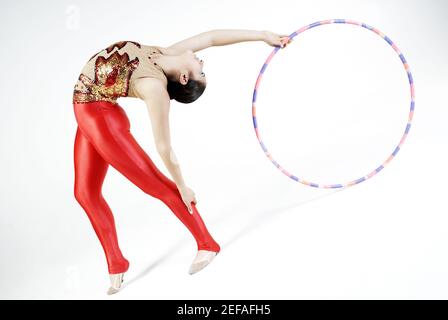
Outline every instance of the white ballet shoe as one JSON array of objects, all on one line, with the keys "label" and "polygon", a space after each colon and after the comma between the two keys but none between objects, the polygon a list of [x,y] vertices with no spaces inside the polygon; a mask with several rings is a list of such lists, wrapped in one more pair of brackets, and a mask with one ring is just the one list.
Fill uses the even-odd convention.
[{"label": "white ballet shoe", "polygon": [[217,252],[210,251],[206,250],[198,250],[197,254],[189,270],[189,274],[193,274],[201,270],[210,263],[217,254]]},{"label": "white ballet shoe", "polygon": [[111,287],[108,289],[107,294],[110,295],[114,294],[120,291],[121,285],[123,281],[124,273],[119,273],[117,274],[110,274]]}]

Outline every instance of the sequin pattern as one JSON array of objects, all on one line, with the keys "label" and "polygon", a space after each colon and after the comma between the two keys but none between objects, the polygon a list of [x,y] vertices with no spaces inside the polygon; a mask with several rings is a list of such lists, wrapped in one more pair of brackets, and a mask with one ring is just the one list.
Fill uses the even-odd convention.
[{"label": "sequin pattern", "polygon": [[129,85],[129,80],[132,73],[138,65],[139,61],[137,57],[130,61],[127,53],[120,55],[116,50],[111,56],[107,58],[100,56],[96,59],[95,66],[95,76],[94,80],[83,74],[80,75],[78,79],[82,85],[76,84],[73,98],[74,102],[106,101],[115,102],[118,97],[123,97],[127,96]]}]

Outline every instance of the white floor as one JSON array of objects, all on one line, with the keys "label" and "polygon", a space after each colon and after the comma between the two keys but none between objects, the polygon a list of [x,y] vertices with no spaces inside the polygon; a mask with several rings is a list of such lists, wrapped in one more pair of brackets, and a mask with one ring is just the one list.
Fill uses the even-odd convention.
[{"label": "white floor", "polygon": [[[85,56],[91,55],[92,48],[111,39],[140,39],[144,42],[166,45],[165,34],[176,34],[174,29],[161,32],[165,20],[151,21],[162,28],[149,36],[143,30],[144,20],[133,19],[134,37],[117,29],[113,38],[108,30],[92,38],[89,27],[92,23],[84,4],[58,3],[53,10],[45,10],[39,19],[49,24],[34,24],[31,45],[55,49],[29,61],[20,38],[4,37],[5,45],[14,47],[22,65],[7,65],[5,73],[30,70],[21,81],[3,81],[1,86],[14,94],[0,96],[2,158],[0,192],[0,299],[448,299],[448,209],[446,194],[448,176],[446,80],[446,37],[441,30],[445,23],[441,17],[445,3],[434,1],[423,5],[415,1],[347,2],[332,6],[325,1],[288,10],[277,8],[279,15],[273,24],[267,17],[269,6],[260,6],[257,19],[250,23],[244,14],[252,13],[252,8],[242,8],[239,24],[225,25],[227,18],[214,25],[214,20],[224,16],[220,10],[199,1],[190,10],[209,13],[194,29],[225,28],[271,29],[281,32],[328,17],[354,17],[390,31],[410,62],[416,83],[416,110],[412,128],[403,148],[387,167],[372,179],[345,190],[316,189],[299,184],[279,172],[263,154],[254,134],[250,116],[250,107],[254,82],[262,61],[272,49],[261,42],[213,49],[199,55],[206,61],[209,85],[203,98],[192,106],[173,105],[172,138],[185,180],[197,195],[199,210],[210,232],[221,245],[222,251],[210,265],[194,276],[187,273],[195,254],[196,244],[188,231],[161,202],[146,195],[111,167],[102,192],[114,212],[121,249],[131,263],[122,291],[112,296],[106,296],[109,281],[104,253],[87,217],[73,196],[73,142],[76,125],[70,103],[72,87]],[[320,123],[323,130],[292,131],[285,141],[283,159],[293,161],[307,151],[310,176],[340,172],[312,161],[330,159],[335,154],[329,149],[312,149],[313,144],[331,138],[345,144],[347,150],[346,174],[351,177],[351,165],[365,166],[356,156],[357,148],[369,148],[362,131],[344,136],[344,100],[337,100],[340,116],[333,114],[326,124],[339,130],[325,132],[325,104],[314,104],[324,109],[307,109],[314,100],[304,101],[299,87],[285,95],[276,107],[288,106],[279,121],[302,120],[314,111],[317,118],[309,121],[311,128]],[[155,151],[147,111],[142,103],[131,99],[122,103],[131,121],[134,134],[162,171],[167,173]],[[37,2],[24,7],[18,2],[1,11],[10,18],[20,12],[26,17],[35,17]],[[81,24],[77,29],[71,24],[64,26],[63,19],[77,10],[81,8]],[[396,128],[394,117],[386,124],[371,121],[371,128],[384,125],[383,139]],[[303,80],[311,74],[292,73],[283,87],[294,86],[294,78]],[[260,116],[263,126],[281,127],[265,114]],[[171,7],[167,4],[154,9],[160,19]],[[379,103],[373,111],[388,115],[389,106]],[[343,80],[333,83],[342,90],[347,80],[357,79],[348,74]],[[49,66],[56,66],[54,77],[42,79]],[[366,92],[369,84],[361,82],[352,91]],[[264,91],[262,101],[280,91]],[[406,116],[399,115],[400,130],[404,129]],[[5,17],[1,23],[2,29],[12,22]],[[172,21],[183,20],[178,10]],[[373,118],[366,113],[365,125]],[[230,81],[237,73],[239,81]],[[274,131],[265,129],[266,137]],[[74,48],[73,43],[85,44]]]},{"label": "white floor", "polygon": [[[143,214],[128,211],[129,216],[120,215],[118,219],[122,248],[131,263],[122,292],[110,297],[105,294],[109,284],[101,249],[86,220],[70,232],[59,241],[66,242],[77,233],[76,243],[71,243],[63,252],[50,234],[38,253],[28,253],[28,257],[27,265],[18,264],[7,268],[10,272],[2,274],[2,298],[61,299],[314,299],[448,299],[448,260],[446,255],[448,212],[442,185],[447,172],[439,172],[448,159],[444,157],[433,157],[431,166],[422,168],[422,151],[434,150],[437,146],[419,144],[414,140],[388,170],[367,182],[343,191],[332,191],[309,189],[283,179],[271,196],[269,184],[259,183],[257,189],[237,196],[209,214],[203,214],[210,230],[222,246],[222,251],[210,265],[194,276],[186,273],[195,253],[195,244],[180,224],[162,207],[153,202],[146,207],[154,212],[139,221],[130,221],[134,218],[143,218]],[[214,205],[204,197],[201,208]],[[79,209],[75,209],[69,215],[83,215]]]}]

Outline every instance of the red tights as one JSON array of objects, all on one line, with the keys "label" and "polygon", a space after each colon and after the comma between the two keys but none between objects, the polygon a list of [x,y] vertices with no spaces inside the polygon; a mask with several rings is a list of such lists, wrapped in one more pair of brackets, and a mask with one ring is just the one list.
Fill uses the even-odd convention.
[{"label": "red tights", "polygon": [[74,148],[74,158],[75,176],[74,191],[75,197],[86,213],[101,243],[107,260],[109,274],[123,273],[129,269],[129,261],[124,258],[119,247],[117,237],[113,214],[101,192],[104,179],[110,164],[144,192],[162,201],[190,231],[197,243],[198,250],[220,251],[220,247],[211,236],[200,216],[194,203],[192,202],[193,215],[189,213],[183,201],[175,183],[158,170],[150,158],[133,137],[130,131],[130,122],[123,108],[117,104],[105,101],[98,102],[74,103],[74,110],[78,126],[76,133]]}]

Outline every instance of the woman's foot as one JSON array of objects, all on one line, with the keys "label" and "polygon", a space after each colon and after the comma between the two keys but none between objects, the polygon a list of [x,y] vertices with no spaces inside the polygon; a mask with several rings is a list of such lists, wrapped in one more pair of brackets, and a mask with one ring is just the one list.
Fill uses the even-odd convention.
[{"label": "woman's foot", "polygon": [[213,259],[218,253],[218,252],[211,251],[205,250],[198,250],[197,254],[193,262],[190,267],[189,274],[193,274],[201,270],[210,263]]},{"label": "woman's foot", "polygon": [[108,289],[107,294],[110,295],[117,293],[120,290],[122,282],[123,282],[124,273],[119,273],[117,274],[110,274],[111,287]]}]

